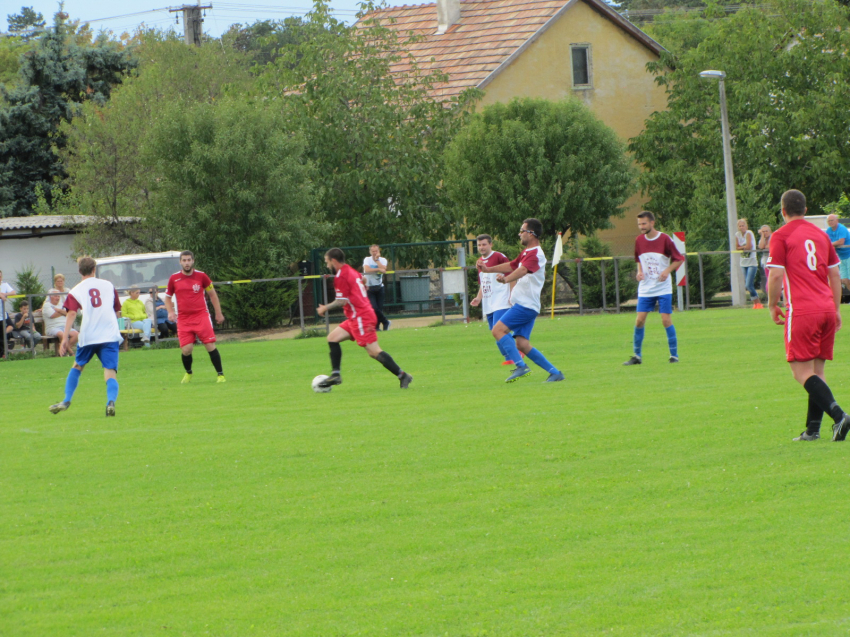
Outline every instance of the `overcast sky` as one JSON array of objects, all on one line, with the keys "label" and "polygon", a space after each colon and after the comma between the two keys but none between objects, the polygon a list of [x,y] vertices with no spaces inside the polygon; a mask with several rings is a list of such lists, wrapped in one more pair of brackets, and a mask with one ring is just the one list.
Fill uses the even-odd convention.
[{"label": "overcast sky", "polygon": [[[118,34],[126,31],[131,32],[142,24],[152,27],[167,28],[176,28],[179,34],[183,33],[182,18],[179,26],[175,24],[175,13],[168,13],[168,8],[180,7],[183,3],[170,5],[166,4],[168,0],[136,0],[132,3],[101,0],[65,0],[64,11],[73,19],[89,22],[96,31],[102,29],[111,30]],[[206,12],[204,32],[217,37],[233,23],[250,24],[258,20],[279,20],[294,15],[304,15],[312,6],[311,0],[283,0],[284,6],[272,4],[270,0],[255,0],[256,5],[247,0],[224,2],[211,0],[201,3],[214,7]],[[20,13],[21,6],[32,6],[35,11],[42,13],[49,24],[58,8],[58,2],[51,0],[2,0],[1,31],[8,31],[6,15]],[[338,18],[347,22],[353,21],[358,5],[357,0],[333,0],[331,4]],[[407,4],[420,4],[428,0],[407,0]],[[405,2],[392,0],[390,5],[401,5]]]}]

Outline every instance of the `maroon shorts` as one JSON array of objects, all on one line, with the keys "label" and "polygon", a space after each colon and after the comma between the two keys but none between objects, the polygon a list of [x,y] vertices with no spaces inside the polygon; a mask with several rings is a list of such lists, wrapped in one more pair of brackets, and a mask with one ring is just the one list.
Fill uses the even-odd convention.
[{"label": "maroon shorts", "polygon": [[194,343],[196,338],[202,343],[212,343],[216,342],[216,337],[214,332],[211,318],[209,314],[195,316],[183,317],[178,314],[177,329],[180,347]]},{"label": "maroon shorts", "polygon": [[803,362],[815,359],[833,360],[833,350],[836,327],[836,319],[835,312],[795,315],[792,310],[786,318],[785,333],[787,362]]},{"label": "maroon shorts", "polygon": [[370,344],[378,341],[374,321],[364,319],[360,317],[353,319],[348,319],[340,324],[340,327],[350,334],[359,346],[364,347]]}]

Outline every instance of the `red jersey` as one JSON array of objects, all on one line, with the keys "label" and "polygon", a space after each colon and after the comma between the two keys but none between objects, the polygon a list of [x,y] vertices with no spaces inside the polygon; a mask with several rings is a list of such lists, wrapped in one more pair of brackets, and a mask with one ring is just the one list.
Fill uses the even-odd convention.
[{"label": "red jersey", "polygon": [[835,311],[835,303],[832,290],[828,282],[828,269],[840,266],[839,258],[826,233],[812,223],[801,218],[791,220],[772,234],[770,244],[770,255],[767,262],[767,268],[784,268],[784,288],[788,312],[800,315]]},{"label": "red jersey", "polygon": [[184,317],[190,317],[194,315],[203,314],[209,315],[204,292],[213,289],[212,283],[209,277],[203,272],[195,270],[188,277],[182,270],[172,275],[169,279],[165,295],[169,297],[176,296],[179,314]]},{"label": "red jersey", "polygon": [[342,299],[348,301],[344,307],[344,314],[349,319],[362,318],[366,324],[374,324],[378,321],[368,298],[367,292],[361,278],[362,275],[349,265],[344,264],[334,277],[334,285],[337,300]]}]

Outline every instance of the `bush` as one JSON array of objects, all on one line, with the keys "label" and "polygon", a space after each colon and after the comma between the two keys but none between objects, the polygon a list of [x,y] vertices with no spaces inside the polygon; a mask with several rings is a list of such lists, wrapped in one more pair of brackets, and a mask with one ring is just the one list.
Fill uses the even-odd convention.
[{"label": "bush", "polygon": [[[221,286],[218,290],[223,312],[229,323],[238,329],[249,330],[266,329],[280,326],[291,322],[293,304],[297,304],[298,296],[297,283],[292,281],[284,282],[253,283],[228,286]],[[265,276],[258,274],[255,278],[274,278],[271,276]]]},{"label": "bush", "polygon": [[[602,308],[602,295],[601,272],[604,266],[605,278],[605,296],[608,307],[615,307],[617,288],[613,261],[583,261],[582,266],[582,301],[585,308]],[[637,292],[638,283],[635,277],[636,263],[630,259],[620,259],[618,265],[619,291],[621,304],[635,297]],[[590,236],[579,241],[579,251],[572,250],[567,256],[574,259],[580,256],[587,258],[612,256],[610,245],[604,243],[595,236]],[[579,293],[578,287],[577,264],[561,264],[558,271],[567,283],[577,298]]]},{"label": "bush", "polygon": [[[16,276],[14,288],[20,294],[32,294],[41,296],[34,296],[30,303],[30,310],[34,311],[40,308],[44,302],[46,290],[40,281],[41,270],[36,270],[32,263],[20,271],[16,271]],[[15,312],[19,311],[20,305],[25,299],[20,298],[14,299],[13,308]]]},{"label": "bush", "polygon": [[[703,255],[703,274],[705,290],[705,300],[707,304],[717,293],[731,289],[730,274],[730,263],[728,255]],[[688,283],[691,306],[699,306],[701,302],[700,293],[700,281],[698,256],[687,257],[688,269]]]}]

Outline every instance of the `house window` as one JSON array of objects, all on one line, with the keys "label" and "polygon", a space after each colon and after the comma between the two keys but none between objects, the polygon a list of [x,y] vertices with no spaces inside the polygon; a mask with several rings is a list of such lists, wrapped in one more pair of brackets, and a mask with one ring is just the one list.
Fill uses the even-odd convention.
[{"label": "house window", "polygon": [[573,88],[582,89],[592,88],[592,78],[591,67],[590,44],[573,44],[571,47],[572,75],[572,80]]}]

